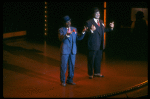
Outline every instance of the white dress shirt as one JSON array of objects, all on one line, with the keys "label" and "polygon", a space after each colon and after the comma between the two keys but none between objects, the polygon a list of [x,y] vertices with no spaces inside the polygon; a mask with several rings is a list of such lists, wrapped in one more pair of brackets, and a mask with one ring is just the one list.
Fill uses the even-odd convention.
[{"label": "white dress shirt", "polygon": [[93,18],[96,24],[97,24],[97,23],[99,19]]}]

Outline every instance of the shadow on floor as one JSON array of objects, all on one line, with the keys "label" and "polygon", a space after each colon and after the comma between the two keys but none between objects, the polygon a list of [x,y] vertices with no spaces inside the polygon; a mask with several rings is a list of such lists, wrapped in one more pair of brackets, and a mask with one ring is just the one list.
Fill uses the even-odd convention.
[{"label": "shadow on floor", "polygon": [[14,72],[26,75],[32,77],[41,79],[47,81],[52,82],[59,83],[54,81],[56,80],[53,79],[57,79],[45,74],[39,73],[35,71],[23,68],[23,67],[18,66],[10,64],[8,64],[8,63],[4,61],[3,65],[3,69],[9,70]]},{"label": "shadow on floor", "polygon": [[15,46],[11,46],[4,44],[3,45],[3,50],[7,51],[12,54],[15,55],[21,56],[19,55],[21,55],[33,60],[43,63],[48,63],[46,64],[58,67],[60,66],[60,61],[57,60],[50,57],[45,56],[38,53],[42,53],[44,52],[34,49],[26,49],[21,47]]}]

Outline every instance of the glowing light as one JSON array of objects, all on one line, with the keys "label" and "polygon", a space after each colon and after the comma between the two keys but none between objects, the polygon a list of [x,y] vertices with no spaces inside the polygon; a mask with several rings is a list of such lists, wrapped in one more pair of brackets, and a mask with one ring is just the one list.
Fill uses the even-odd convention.
[{"label": "glowing light", "polygon": [[[104,2],[104,26],[106,26],[106,2]],[[104,32],[104,50],[106,46],[106,32]]]},{"label": "glowing light", "polygon": [[104,23],[106,27],[106,9],[104,9]]},{"label": "glowing light", "polygon": [[46,29],[47,25],[46,22],[47,24],[47,2],[45,2],[45,33],[44,34],[46,37],[47,33],[47,27]]},{"label": "glowing light", "polygon": [[106,2],[104,2],[104,8],[106,8]]}]

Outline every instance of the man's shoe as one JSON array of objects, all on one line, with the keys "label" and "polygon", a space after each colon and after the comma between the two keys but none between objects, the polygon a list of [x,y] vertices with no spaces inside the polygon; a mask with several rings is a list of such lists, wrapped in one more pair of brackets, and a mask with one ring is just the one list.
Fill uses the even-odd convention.
[{"label": "man's shoe", "polygon": [[89,76],[89,79],[93,79],[93,76]]},{"label": "man's shoe", "polygon": [[61,85],[65,87],[66,85],[66,83],[61,83]]},{"label": "man's shoe", "polygon": [[68,84],[72,85],[76,85],[76,83],[72,82],[65,82]]},{"label": "man's shoe", "polygon": [[94,74],[94,77],[105,77],[101,74]]}]

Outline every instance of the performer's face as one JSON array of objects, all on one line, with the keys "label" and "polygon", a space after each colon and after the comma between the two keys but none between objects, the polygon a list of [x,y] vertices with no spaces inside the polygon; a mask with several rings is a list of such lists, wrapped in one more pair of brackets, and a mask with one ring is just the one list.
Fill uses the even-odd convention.
[{"label": "performer's face", "polygon": [[95,13],[94,16],[97,20],[98,19],[100,18],[100,12],[99,11]]},{"label": "performer's face", "polygon": [[66,27],[70,27],[71,25],[71,21],[67,21],[66,23]]}]

